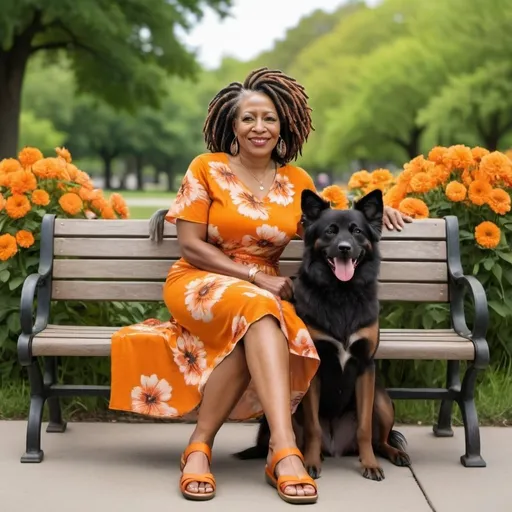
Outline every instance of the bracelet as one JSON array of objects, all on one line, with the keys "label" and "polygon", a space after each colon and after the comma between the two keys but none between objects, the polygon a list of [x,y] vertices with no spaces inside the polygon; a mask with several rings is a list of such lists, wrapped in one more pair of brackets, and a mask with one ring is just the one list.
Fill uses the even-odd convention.
[{"label": "bracelet", "polygon": [[248,279],[250,283],[254,283],[256,274],[261,271],[260,270],[260,269],[254,266],[255,267],[251,267],[248,273]]}]

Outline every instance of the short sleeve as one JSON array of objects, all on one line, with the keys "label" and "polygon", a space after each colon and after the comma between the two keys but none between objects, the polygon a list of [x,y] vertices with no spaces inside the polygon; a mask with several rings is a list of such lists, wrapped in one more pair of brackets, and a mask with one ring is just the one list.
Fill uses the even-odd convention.
[{"label": "short sleeve", "polygon": [[165,219],[171,223],[175,223],[177,219],[180,219],[192,222],[208,224],[208,219],[209,209],[211,201],[205,163],[199,155],[193,160],[184,176],[176,197],[166,215]]}]

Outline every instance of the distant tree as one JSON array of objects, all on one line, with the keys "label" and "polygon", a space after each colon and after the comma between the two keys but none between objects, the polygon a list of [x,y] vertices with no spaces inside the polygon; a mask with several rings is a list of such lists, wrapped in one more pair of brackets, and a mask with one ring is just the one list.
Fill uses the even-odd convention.
[{"label": "distant tree", "polygon": [[451,78],[448,83],[429,103],[420,113],[418,117],[419,124],[428,125],[428,130],[436,140],[456,140],[470,144],[475,143],[483,146],[492,151],[497,150],[503,140],[512,130],[512,65],[508,60],[504,62],[490,62],[481,66],[473,73],[459,75]]},{"label": "distant tree", "polygon": [[192,75],[197,69],[194,54],[184,48],[176,36],[176,27],[189,28],[192,16],[200,17],[206,4],[223,15],[232,4],[232,0],[125,0],[121,2],[111,2],[100,0],[79,1],[73,0],[3,0],[0,10],[0,158],[15,155],[18,145],[20,108],[23,81],[29,58],[40,51],[63,50],[71,57],[78,90],[93,93],[115,106],[128,108],[143,104],[156,105],[161,94],[166,74],[175,74],[183,77]]}]

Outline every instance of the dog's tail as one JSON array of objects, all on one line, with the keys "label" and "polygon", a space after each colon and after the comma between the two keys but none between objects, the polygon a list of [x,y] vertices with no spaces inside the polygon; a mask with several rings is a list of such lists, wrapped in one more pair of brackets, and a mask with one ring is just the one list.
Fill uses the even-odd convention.
[{"label": "dog's tail", "polygon": [[256,445],[239,452],[233,454],[233,457],[242,460],[260,459],[264,459],[268,454],[268,449],[261,445]]},{"label": "dog's tail", "polygon": [[400,432],[396,430],[391,430],[391,431],[389,435],[388,440],[389,445],[399,450],[406,452],[407,441],[404,435]]}]

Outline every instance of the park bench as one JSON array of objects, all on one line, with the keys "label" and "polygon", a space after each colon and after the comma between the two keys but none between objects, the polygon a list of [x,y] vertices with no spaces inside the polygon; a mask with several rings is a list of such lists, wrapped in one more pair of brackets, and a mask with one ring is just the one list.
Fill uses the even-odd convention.
[{"label": "park bench", "polygon": [[[109,396],[110,386],[59,384],[57,377],[58,358],[71,356],[106,357],[110,356],[111,334],[118,328],[103,326],[73,326],[48,324],[51,301],[162,301],[162,285],[171,264],[181,256],[174,225],[165,223],[162,241],[149,239],[149,220],[96,220],[58,219],[47,213],[42,222],[39,272],[27,277],[22,290],[21,307],[21,333],[18,343],[19,362],[28,370],[31,392],[25,451],[21,462],[41,462],[43,458],[41,447],[42,412],[46,401],[49,407],[49,422],[46,432],[64,432],[67,426],[61,415],[59,397],[80,396]],[[489,363],[489,349],[485,338],[488,322],[487,299],[483,287],[473,276],[464,276],[460,262],[458,222],[456,217],[450,216],[443,219],[427,219],[408,224],[402,232],[385,230],[381,244],[382,264],[379,282],[380,301],[410,301],[418,303],[450,303],[452,328],[431,330],[421,329],[382,329],[377,359],[398,359],[447,361],[446,388],[389,388],[391,397],[397,399],[428,399],[441,401],[438,420],[434,428],[435,435],[442,437],[452,436],[452,408],[455,401],[461,409],[465,436],[465,454],[461,456],[462,465],[469,467],[484,467],[485,463],[480,454],[480,433],[474,398],[477,373]],[[280,265],[282,274],[291,275],[298,269],[303,249],[302,240],[292,240],[282,255]],[[472,331],[467,325],[464,306],[465,291],[472,297],[474,314],[471,319]],[[465,363],[466,371],[461,373],[461,362]]]}]

